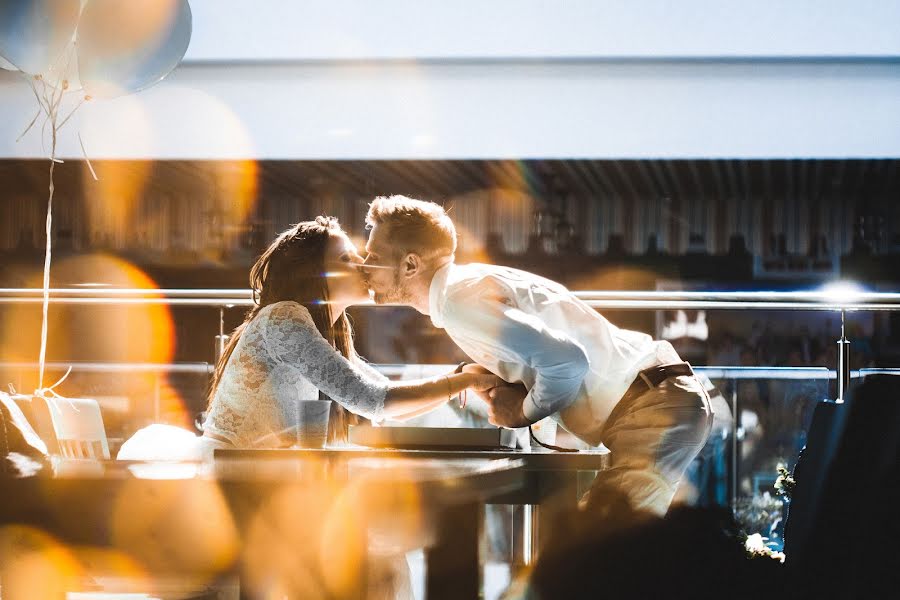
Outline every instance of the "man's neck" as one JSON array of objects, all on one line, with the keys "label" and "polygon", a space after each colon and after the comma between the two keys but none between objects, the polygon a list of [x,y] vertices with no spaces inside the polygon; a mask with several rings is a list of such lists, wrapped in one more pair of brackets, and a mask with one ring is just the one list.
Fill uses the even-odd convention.
[{"label": "man's neck", "polygon": [[431,286],[435,275],[440,269],[454,261],[454,257],[448,256],[436,260],[433,267],[422,279],[421,285],[415,292],[409,305],[426,316],[430,316],[430,298]]},{"label": "man's neck", "polygon": [[430,317],[430,290],[437,268],[423,275],[420,284],[416,287],[411,296],[410,306],[419,312]]},{"label": "man's neck", "polygon": [[415,298],[410,302],[410,306],[422,314],[430,317],[430,305],[429,296],[426,292],[425,294],[417,294]]}]

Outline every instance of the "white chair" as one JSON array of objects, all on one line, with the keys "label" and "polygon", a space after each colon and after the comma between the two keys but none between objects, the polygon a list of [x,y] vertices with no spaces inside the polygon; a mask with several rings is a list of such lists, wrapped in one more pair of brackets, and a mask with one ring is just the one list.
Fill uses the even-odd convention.
[{"label": "white chair", "polygon": [[110,454],[107,439],[99,404],[93,399],[46,397],[47,407],[59,447],[59,455],[66,458],[109,460]]}]

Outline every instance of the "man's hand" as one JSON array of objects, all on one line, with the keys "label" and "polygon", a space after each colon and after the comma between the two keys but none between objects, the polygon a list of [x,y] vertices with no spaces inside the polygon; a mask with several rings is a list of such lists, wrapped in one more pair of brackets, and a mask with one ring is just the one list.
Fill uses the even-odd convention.
[{"label": "man's hand", "polygon": [[505,384],[496,387],[489,391],[487,401],[489,409],[488,414],[489,422],[500,427],[511,428],[527,427],[531,423],[523,413],[523,402],[527,394],[525,386],[521,384]]},{"label": "man's hand", "polygon": [[[524,399],[528,391],[522,383],[513,384],[501,381],[501,384],[486,391],[476,391],[469,389],[487,403],[489,422],[494,425],[509,428],[525,427],[532,423],[524,416],[522,407]],[[462,368],[463,372],[483,374],[490,374],[491,372],[480,365],[471,363]]]}]

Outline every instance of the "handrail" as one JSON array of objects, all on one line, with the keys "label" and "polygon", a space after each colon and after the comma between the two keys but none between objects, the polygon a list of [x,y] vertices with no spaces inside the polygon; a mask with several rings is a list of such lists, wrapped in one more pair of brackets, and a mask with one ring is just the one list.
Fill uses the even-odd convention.
[{"label": "handrail", "polygon": [[[759,379],[764,378],[786,380],[832,380],[836,378],[836,371],[825,367],[779,367],[735,366],[695,366],[694,370],[714,379]],[[45,363],[46,369],[64,371],[70,367],[76,372],[88,373],[109,372],[150,373],[188,373],[207,375],[213,372],[214,364],[204,362],[150,363],[92,362],[63,362],[58,361]],[[441,372],[452,371],[457,364],[412,364],[372,363],[372,366],[386,376],[401,376],[410,369],[425,369]],[[867,375],[882,373],[900,374],[900,369],[865,368],[850,371],[850,377],[854,379]],[[0,369],[25,369],[38,367],[38,362],[8,362],[0,361]]]},{"label": "handrail", "polygon": [[[841,290],[810,292],[744,291],[734,292],[658,291],[610,291],[588,290],[573,293],[592,308],[654,310],[790,310],[839,312],[842,318],[837,370],[841,375],[838,379],[838,401],[842,401],[850,379],[849,358],[849,342],[846,337],[845,321],[846,313],[856,311],[900,311],[900,293]],[[251,289],[151,289],[87,286],[76,288],[57,288],[49,290],[49,303],[93,305],[91,304],[130,305],[153,304],[214,307],[219,309],[220,322],[219,335],[215,338],[220,346],[225,337],[223,327],[225,309],[240,306],[253,306],[254,300]],[[0,288],[0,304],[33,304],[43,302],[44,290],[35,288]]]},{"label": "handrail", "polygon": [[[900,293],[886,292],[865,292],[837,294],[826,292],[784,292],[772,291],[728,292],[649,291],[608,291],[584,290],[572,292],[593,308],[663,310],[797,310],[832,311],[900,311]],[[250,289],[148,289],[91,287],[87,288],[56,288],[49,291],[51,304],[159,304],[179,306],[201,306],[225,308],[254,305]],[[43,290],[36,288],[0,288],[0,304],[30,304],[42,302]]]},{"label": "handrail", "polygon": [[[783,380],[833,380],[837,378],[837,372],[824,366],[802,367],[739,366],[712,365],[708,366],[692,366],[695,371],[714,379],[734,379],[738,380],[763,378]],[[376,364],[371,365],[387,376],[402,376],[408,370],[412,370],[424,368],[438,372],[446,372],[454,369],[457,364]],[[888,368],[866,368],[850,370],[850,379],[854,379],[873,374],[900,374],[900,369]]]},{"label": "handrail", "polygon": [[[154,363],[90,362],[72,361],[68,362],[56,361],[45,363],[45,369],[52,371],[58,370],[65,371],[71,367],[73,372],[90,373],[124,372],[131,373],[183,373],[210,374],[214,371],[215,365],[204,362]],[[35,362],[0,362],[0,369],[26,369],[38,367],[39,363]]]},{"label": "handrail", "polygon": [[[64,304],[154,304],[199,306],[228,308],[238,306],[252,306],[254,303],[250,289],[159,289],[96,287],[81,288],[50,288],[49,293],[51,303]],[[43,302],[43,290],[39,288],[0,288],[0,304],[27,304]]]}]

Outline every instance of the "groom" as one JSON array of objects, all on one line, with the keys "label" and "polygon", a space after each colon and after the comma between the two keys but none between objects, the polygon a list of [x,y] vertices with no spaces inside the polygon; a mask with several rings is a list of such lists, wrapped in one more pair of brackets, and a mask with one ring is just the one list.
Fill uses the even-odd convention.
[{"label": "groom", "polygon": [[588,509],[615,492],[625,493],[633,507],[663,515],[667,510],[678,482],[707,439],[712,420],[708,396],[688,364],[683,362],[668,342],[656,341],[646,334],[617,328],[561,285],[528,272],[493,265],[453,263],[458,239],[454,225],[440,205],[401,196],[375,198],[365,219],[370,231],[367,246],[366,273],[377,303],[403,303],[430,317],[435,327],[442,328],[478,364],[512,384],[492,389],[487,399],[491,423],[508,428],[526,427],[549,415],[570,432],[590,445],[605,444],[611,451],[611,466],[596,477],[587,500]]}]

